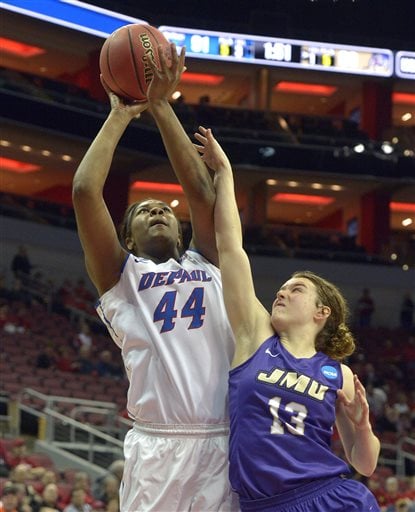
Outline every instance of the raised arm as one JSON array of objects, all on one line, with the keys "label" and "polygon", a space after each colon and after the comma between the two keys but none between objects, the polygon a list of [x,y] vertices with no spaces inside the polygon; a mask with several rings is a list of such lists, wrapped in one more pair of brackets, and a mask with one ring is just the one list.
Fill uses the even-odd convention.
[{"label": "raised arm", "polygon": [[229,160],[219,144],[213,136],[211,130],[200,127],[200,133],[196,133],[195,137],[201,144],[196,146],[206,164],[215,172],[214,182],[216,191],[216,200],[214,214],[216,241],[219,257],[219,266],[221,271],[224,300],[230,323],[236,339],[236,350],[233,365],[237,366],[247,359],[266,338],[272,334],[272,330],[268,313],[256,297],[249,258],[243,247],[242,229],[234,189],[234,183],[232,170]]},{"label": "raised arm", "polygon": [[362,475],[369,476],[375,471],[378,459],[380,448],[380,444],[378,439],[374,434],[369,419],[369,406],[366,399],[365,390],[356,375],[353,375],[349,367],[342,365],[343,376],[344,382],[343,389],[338,391],[338,400],[336,412],[336,424],[345,452],[347,458],[351,465]]},{"label": "raised arm", "polygon": [[103,197],[103,188],[110,169],[116,147],[129,122],[148,106],[145,104],[126,104],[118,97],[107,90],[111,105],[111,110],[107,118],[79,165],[73,180],[72,198],[76,217],[78,232],[84,253],[86,268],[91,279],[100,295],[110,288],[118,281],[122,264],[126,254],[119,242],[116,229]]},{"label": "raised arm", "polygon": [[159,48],[160,70],[152,64],[154,75],[147,94],[150,110],[159,129],[169,159],[177,178],[182,186],[189,206],[193,234],[191,245],[195,248],[214,264],[218,264],[213,223],[213,211],[215,199],[215,192],[212,179],[208,169],[201,159],[171,106],[169,99],[179,83],[184,67],[185,50],[183,46],[179,56],[174,44],[171,45],[172,61],[171,68],[167,64],[163,53]]}]

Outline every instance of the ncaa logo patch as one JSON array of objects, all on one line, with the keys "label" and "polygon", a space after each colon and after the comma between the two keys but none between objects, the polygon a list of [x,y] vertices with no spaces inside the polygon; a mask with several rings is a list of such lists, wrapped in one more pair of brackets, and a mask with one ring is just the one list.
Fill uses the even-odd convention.
[{"label": "ncaa logo patch", "polygon": [[321,368],[321,373],[328,379],[336,379],[338,376],[338,372],[336,368],[332,366],[328,365],[326,365]]}]

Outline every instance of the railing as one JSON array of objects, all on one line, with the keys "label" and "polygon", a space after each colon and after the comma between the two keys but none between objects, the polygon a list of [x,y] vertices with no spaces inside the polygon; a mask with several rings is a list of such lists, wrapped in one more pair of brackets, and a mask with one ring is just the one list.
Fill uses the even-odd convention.
[{"label": "railing", "polygon": [[[118,415],[117,407],[114,403],[47,395],[26,387],[18,398],[31,397],[44,401],[45,406],[39,410],[20,401],[13,403],[9,402],[9,420],[17,426],[16,435],[20,434],[19,423],[13,416],[13,411],[29,413],[39,419],[39,425],[38,438],[44,442],[44,446],[61,450],[81,459],[100,468],[106,468],[114,460],[123,457],[123,441],[126,433],[131,427],[134,422]],[[415,439],[408,437],[403,437],[396,444],[382,443],[379,464],[391,467],[398,477],[405,477],[409,461],[415,464]],[[75,419],[86,414],[101,415],[104,420],[102,426],[96,427]],[[73,403],[74,407],[69,416],[52,409],[60,403]]]},{"label": "railing", "polygon": [[[415,463],[415,440],[409,437],[402,437],[396,444],[386,443],[381,443],[381,450],[378,464],[394,468],[394,471],[398,477],[405,477],[407,468],[406,461],[409,460]],[[412,446],[413,450],[409,451],[408,446]]]},{"label": "railing", "polygon": [[[127,431],[133,423],[118,416],[117,406],[111,402],[72,398],[44,394],[26,387],[21,393],[18,400],[16,409],[20,415],[24,412],[38,418],[38,439],[42,442],[43,450],[48,451],[58,450],[62,453],[66,452],[71,458],[75,457],[101,468],[107,468],[112,461],[123,457],[123,440]],[[99,426],[89,424],[74,418],[89,414],[100,415],[103,419],[103,424]],[[74,406],[68,415],[56,411],[59,404],[73,404]],[[23,403],[22,400],[29,397],[45,403],[36,407]]]}]

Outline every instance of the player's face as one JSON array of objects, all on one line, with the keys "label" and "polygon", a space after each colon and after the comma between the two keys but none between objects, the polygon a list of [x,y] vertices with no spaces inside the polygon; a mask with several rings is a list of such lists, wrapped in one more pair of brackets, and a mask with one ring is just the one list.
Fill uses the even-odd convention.
[{"label": "player's face", "polygon": [[290,325],[303,325],[313,321],[314,316],[318,310],[318,299],[316,287],[311,281],[305,278],[293,278],[284,283],[278,291],[272,306],[272,322],[274,327],[278,330]]},{"label": "player's face", "polygon": [[177,245],[179,238],[178,222],[171,208],[164,202],[156,200],[148,200],[138,204],[132,216],[130,231],[131,231],[131,238],[135,244],[139,247],[146,243],[168,241],[174,245]]}]

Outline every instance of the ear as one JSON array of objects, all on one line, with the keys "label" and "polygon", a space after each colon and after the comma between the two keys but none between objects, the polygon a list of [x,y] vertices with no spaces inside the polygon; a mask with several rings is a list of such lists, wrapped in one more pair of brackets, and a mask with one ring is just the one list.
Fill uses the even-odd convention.
[{"label": "ear", "polygon": [[125,240],[126,247],[127,247],[130,252],[132,250],[134,246],[134,242],[132,238],[128,237]]},{"label": "ear", "polygon": [[323,306],[319,306],[315,316],[316,316],[316,318],[320,320],[324,320],[326,319],[330,316],[331,312],[331,308],[327,306],[321,305]]},{"label": "ear", "polygon": [[181,234],[179,232],[176,244],[178,249],[181,249],[183,246],[183,242]]}]

